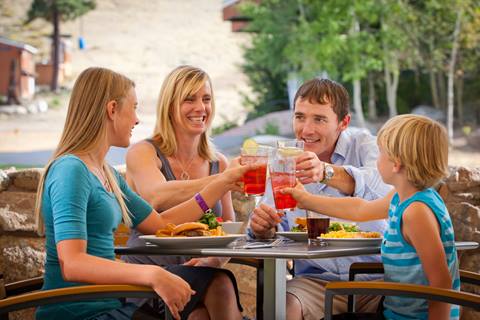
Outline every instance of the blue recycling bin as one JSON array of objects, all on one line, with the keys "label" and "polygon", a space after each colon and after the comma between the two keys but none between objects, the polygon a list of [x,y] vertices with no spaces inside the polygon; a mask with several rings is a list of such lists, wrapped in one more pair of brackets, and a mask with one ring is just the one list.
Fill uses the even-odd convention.
[{"label": "blue recycling bin", "polygon": [[86,49],[85,48],[85,41],[83,37],[79,37],[78,40],[78,45],[80,50]]}]

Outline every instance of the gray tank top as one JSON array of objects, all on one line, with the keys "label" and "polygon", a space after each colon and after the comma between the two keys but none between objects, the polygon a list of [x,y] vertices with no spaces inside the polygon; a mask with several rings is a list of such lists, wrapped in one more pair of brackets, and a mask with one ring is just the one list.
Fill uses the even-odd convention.
[{"label": "gray tank top", "polygon": [[[175,264],[182,264],[190,259],[189,257],[181,256],[164,256],[158,255],[154,256],[134,255],[122,256],[122,259],[130,263],[144,264],[159,265],[163,266]],[[150,139],[145,140],[153,145],[156,151],[156,153],[162,164],[161,172],[165,177],[167,181],[177,180],[175,176],[168,160],[162,153],[156,144]],[[143,246],[145,242],[138,237],[142,234],[135,229],[132,230],[126,246]],[[219,173],[219,161],[209,161],[210,166],[209,175],[211,175]],[[222,217],[222,208],[221,203],[219,200],[215,205],[213,209],[217,217]]]}]

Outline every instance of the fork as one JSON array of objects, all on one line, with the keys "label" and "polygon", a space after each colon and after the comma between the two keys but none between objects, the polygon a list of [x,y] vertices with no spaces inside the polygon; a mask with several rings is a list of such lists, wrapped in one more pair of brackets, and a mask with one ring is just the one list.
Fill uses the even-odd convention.
[{"label": "fork", "polygon": [[268,243],[263,243],[255,242],[248,244],[245,245],[241,248],[245,249],[249,249],[266,248],[275,247],[280,245],[285,241],[282,239],[277,239],[272,242]]}]

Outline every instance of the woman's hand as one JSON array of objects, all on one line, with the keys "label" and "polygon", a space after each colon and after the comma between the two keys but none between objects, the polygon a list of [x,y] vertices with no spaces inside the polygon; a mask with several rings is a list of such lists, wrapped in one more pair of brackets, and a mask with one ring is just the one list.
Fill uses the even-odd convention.
[{"label": "woman's hand", "polygon": [[221,268],[227,264],[230,259],[231,258],[221,257],[208,257],[204,258],[193,258],[183,264],[186,266],[201,266],[208,267]]},{"label": "woman's hand", "polygon": [[191,300],[191,296],[195,294],[195,291],[191,289],[190,285],[180,277],[165,270],[160,268],[160,272],[155,273],[152,287],[162,299],[169,309],[175,319],[181,319],[180,313],[184,308],[186,304]]},{"label": "woman's hand", "polygon": [[219,175],[226,185],[226,188],[230,191],[234,191],[243,192],[243,176],[247,171],[254,170],[261,165],[255,164],[240,165],[240,156],[231,160],[226,170]]},{"label": "woman's hand", "polygon": [[297,182],[294,188],[285,188],[281,190],[282,193],[289,194],[297,201],[297,207],[301,209],[308,209],[305,207],[305,203],[309,194],[305,189],[302,183],[300,183],[297,179]]}]

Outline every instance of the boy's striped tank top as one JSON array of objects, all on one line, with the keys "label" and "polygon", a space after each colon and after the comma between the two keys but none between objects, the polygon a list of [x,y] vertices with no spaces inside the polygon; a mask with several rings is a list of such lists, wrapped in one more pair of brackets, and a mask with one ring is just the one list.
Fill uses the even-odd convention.
[{"label": "boy's striped tank top", "polygon": [[[457,252],[455,246],[454,233],[452,223],[446,207],[439,194],[434,189],[428,188],[415,194],[401,203],[398,194],[395,194],[390,204],[389,213],[389,226],[385,232],[381,250],[385,273],[385,281],[416,284],[423,285],[428,285],[428,281],[422,267],[421,262],[414,247],[407,243],[402,234],[401,229],[403,211],[413,202],[418,201],[427,205],[435,215],[440,227],[440,234],[447,260],[448,267],[452,278],[452,288],[456,290],[460,290],[460,283],[458,265]],[[390,296],[385,298],[384,305],[385,309],[384,316],[388,319],[428,319],[428,301],[423,299],[418,299]],[[450,319],[459,319],[459,307],[451,305]]]}]

